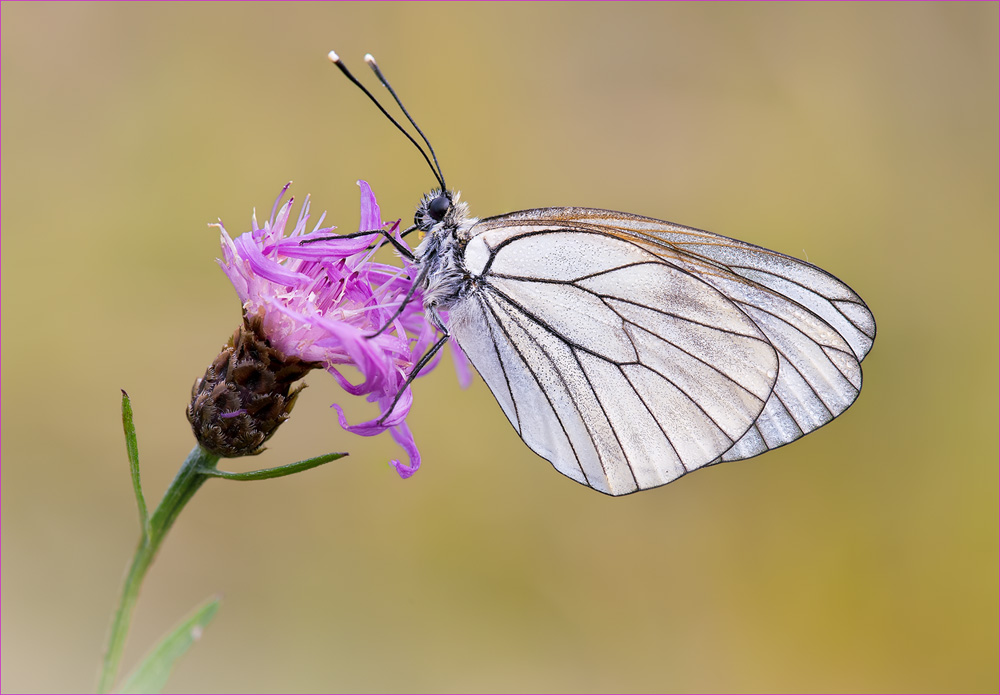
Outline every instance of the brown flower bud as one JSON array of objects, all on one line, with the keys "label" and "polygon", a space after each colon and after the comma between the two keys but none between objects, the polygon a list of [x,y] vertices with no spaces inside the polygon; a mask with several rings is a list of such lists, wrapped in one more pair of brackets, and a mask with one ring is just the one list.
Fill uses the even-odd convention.
[{"label": "brown flower bud", "polygon": [[223,457],[235,457],[261,453],[264,443],[289,416],[297,396],[304,384],[292,390],[292,384],[311,370],[322,365],[286,356],[271,346],[263,332],[263,312],[251,317],[244,316],[243,324],[235,333],[202,377],[195,381],[192,391],[192,400],[187,409],[187,415],[197,439],[204,449]]}]

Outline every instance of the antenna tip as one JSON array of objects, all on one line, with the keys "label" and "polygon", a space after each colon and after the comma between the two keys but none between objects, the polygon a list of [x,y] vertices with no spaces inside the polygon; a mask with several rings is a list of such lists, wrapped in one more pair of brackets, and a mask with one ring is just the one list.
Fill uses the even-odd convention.
[{"label": "antenna tip", "polygon": [[328,54],[328,57],[331,62],[335,63],[339,63],[340,59],[336,52],[331,50]]},{"label": "antenna tip", "polygon": [[371,65],[375,65],[376,63],[375,58],[369,53],[364,56],[364,60],[367,64]]}]

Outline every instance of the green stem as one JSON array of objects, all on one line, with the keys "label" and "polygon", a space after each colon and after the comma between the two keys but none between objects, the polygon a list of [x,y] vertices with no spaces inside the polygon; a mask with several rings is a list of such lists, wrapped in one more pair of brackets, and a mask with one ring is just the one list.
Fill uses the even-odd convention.
[{"label": "green stem", "polygon": [[143,534],[126,577],[118,608],[115,614],[97,692],[106,692],[114,685],[138,593],[144,577],[168,531],[183,508],[208,477],[204,470],[214,470],[219,458],[196,445],[190,453],[150,519],[148,536]]}]

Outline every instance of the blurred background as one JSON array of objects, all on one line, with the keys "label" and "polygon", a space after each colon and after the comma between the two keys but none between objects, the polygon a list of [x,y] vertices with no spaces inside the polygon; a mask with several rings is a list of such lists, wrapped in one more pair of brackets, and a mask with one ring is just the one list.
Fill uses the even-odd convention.
[{"label": "blurred background", "polygon": [[872,307],[880,328],[859,402],[833,424],[790,446],[751,461],[715,467],[666,487],[620,499],[605,497],[565,479],[521,443],[480,379],[463,392],[448,362],[417,385],[410,423],[425,458],[422,470],[404,482],[386,464],[401,453],[387,435],[367,440],[343,433],[329,404],[343,402],[355,423],[374,412],[313,373],[292,417],[259,458],[225,464],[236,470],[278,465],[337,449],[352,456],[303,475],[256,483],[209,481],[180,517],[143,587],[123,665],[126,672],[167,629],[213,592],[225,596],[216,619],[174,672],[168,688],[179,691],[997,691],[998,13],[995,3],[894,4],[84,4],[4,3],[2,10],[2,522],[3,690],[82,691],[94,688],[111,615],[138,533],[120,420],[120,388],[132,395],[147,499],[153,507],[194,443],[184,413],[192,385],[239,322],[239,303],[218,266],[217,217],[235,234],[246,230],[254,207],[265,217],[284,182],[345,231],[357,228],[358,178],[369,180],[387,217],[406,220],[433,179],[417,153],[325,59],[334,48],[369,86],[378,86],[360,58],[372,52],[436,147],[446,176],[480,216],[551,204],[624,210],[704,228],[808,259],[847,281]]}]

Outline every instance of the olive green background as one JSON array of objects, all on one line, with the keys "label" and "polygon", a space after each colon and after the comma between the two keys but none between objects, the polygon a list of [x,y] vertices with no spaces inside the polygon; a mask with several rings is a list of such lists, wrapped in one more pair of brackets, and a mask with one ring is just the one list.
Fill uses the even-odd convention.
[{"label": "olive green background", "polygon": [[215,219],[244,232],[254,206],[265,217],[285,181],[347,231],[358,225],[356,178],[370,181],[387,217],[407,219],[432,178],[420,158],[325,58],[335,48],[374,90],[377,85],[360,58],[372,51],[436,147],[448,180],[481,216],[543,205],[582,205],[630,211],[716,231],[811,260],[849,283],[872,306],[880,328],[859,402],[833,424],[778,452],[691,475],[663,489],[611,499],[564,479],[522,445],[481,381],[462,392],[448,362],[417,385],[410,422],[425,458],[421,472],[403,482],[385,463],[400,453],[387,435],[366,440],[342,433],[329,403],[345,402],[353,422],[374,412],[314,373],[293,417],[259,458],[226,464],[237,470],[283,464],[334,449],[351,457],[292,478],[254,483],[208,482],[171,532],[140,597],[124,664],[127,669],[181,616],[215,591],[225,596],[216,619],[174,672],[168,688],[183,691],[997,691],[998,78],[996,4],[6,4],[2,10],[2,456],[2,684],[4,691],[77,691],[93,689],[110,617],[138,531],[121,431],[119,388],[133,396],[146,494],[153,506],[194,442],[183,414],[190,388],[239,321],[239,304],[218,267]]}]

